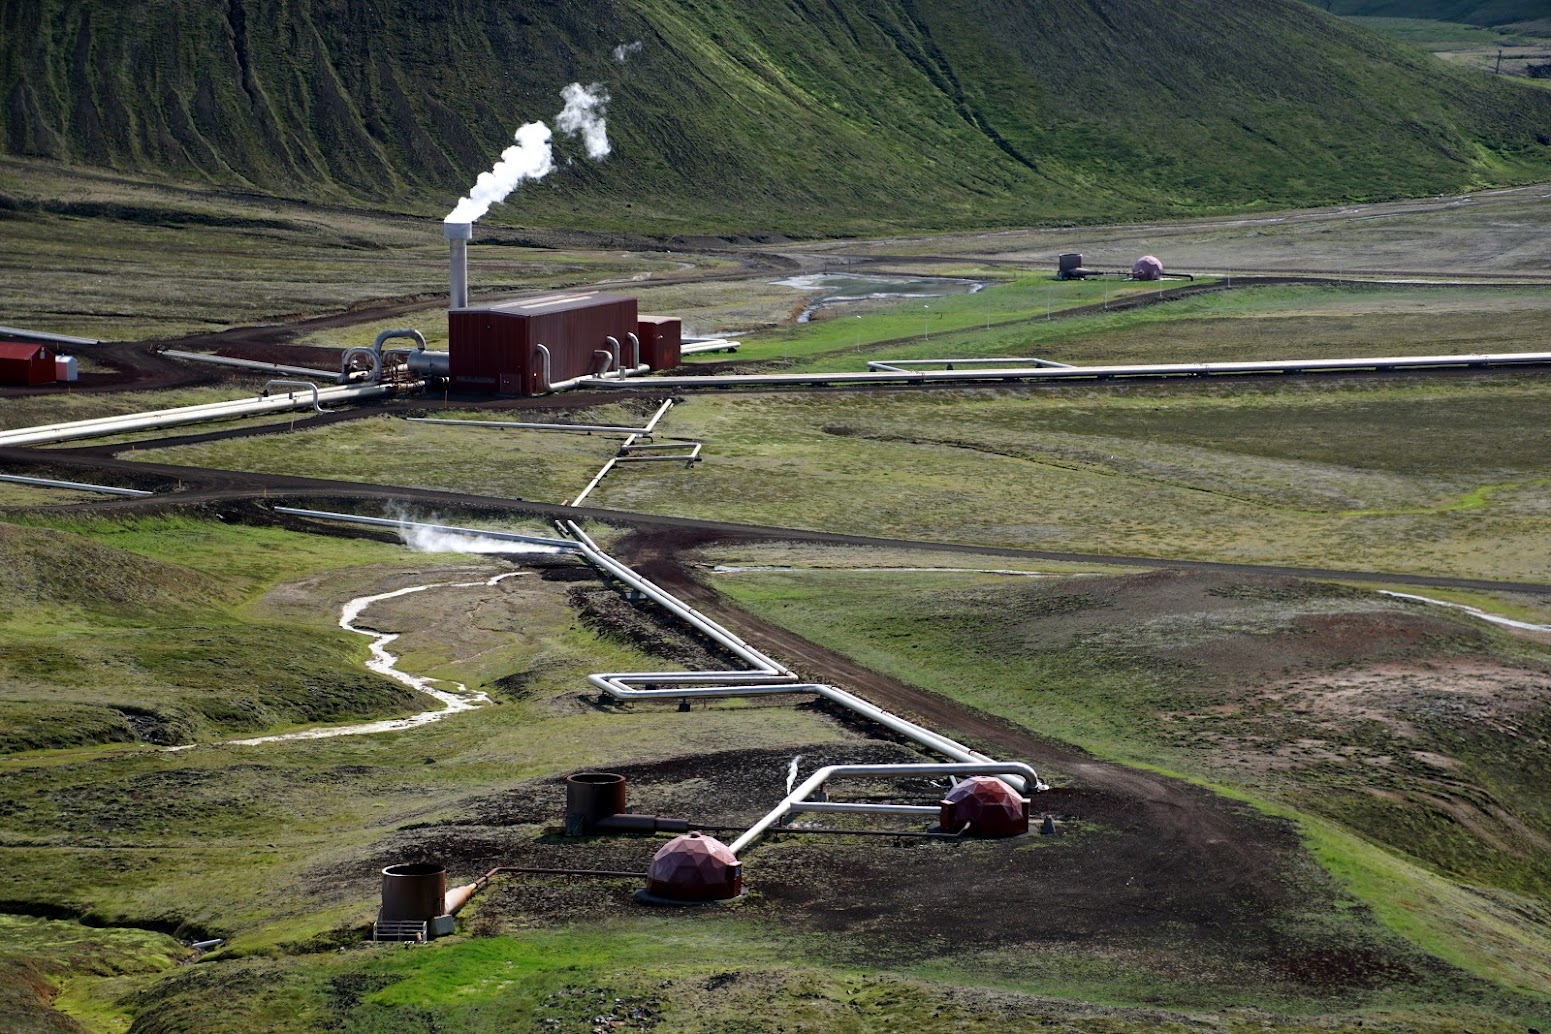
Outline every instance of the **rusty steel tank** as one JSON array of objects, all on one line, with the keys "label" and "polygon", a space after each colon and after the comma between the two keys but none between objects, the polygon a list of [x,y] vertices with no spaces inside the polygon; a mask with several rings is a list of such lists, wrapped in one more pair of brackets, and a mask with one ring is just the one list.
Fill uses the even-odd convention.
[{"label": "rusty steel tank", "polygon": [[1084,256],[1080,253],[1067,253],[1059,256],[1057,280],[1084,279],[1088,277],[1103,275],[1098,271],[1084,267]]},{"label": "rusty steel tank", "polygon": [[674,838],[657,851],[648,870],[648,882],[641,899],[652,903],[673,904],[705,903],[736,898],[742,894],[742,878],[741,863],[728,847],[716,839],[697,832],[691,832]]},{"label": "rusty steel tank", "polygon": [[682,833],[689,831],[689,821],[682,819],[649,815],[629,814],[627,806],[627,786],[625,777],[614,773],[596,772],[582,772],[566,777],[566,809],[564,823],[567,835],[648,834],[663,832]]},{"label": "rusty steel tank", "polygon": [[381,908],[380,919],[385,922],[399,921],[428,922],[443,914],[446,894],[447,874],[444,867],[435,863],[402,863],[388,866],[382,870]]},{"label": "rusty steel tank", "polygon": [[939,828],[950,833],[968,826],[969,835],[987,838],[1007,837],[1027,833],[1029,826],[1029,802],[1000,779],[988,776],[974,776],[959,782],[941,801]]}]

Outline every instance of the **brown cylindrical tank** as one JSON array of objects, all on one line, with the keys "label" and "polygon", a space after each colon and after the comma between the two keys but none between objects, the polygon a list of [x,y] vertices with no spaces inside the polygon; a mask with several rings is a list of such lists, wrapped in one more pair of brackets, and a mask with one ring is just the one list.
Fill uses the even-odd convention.
[{"label": "brown cylindrical tank", "polygon": [[589,835],[597,832],[597,825],[600,820],[626,812],[627,793],[625,777],[614,773],[594,772],[583,772],[566,777],[566,805],[565,824],[566,832],[571,835]]},{"label": "brown cylindrical tank", "polygon": [[567,777],[567,803],[565,817],[565,831],[567,835],[651,834],[662,832],[683,833],[689,831],[689,822],[685,819],[629,814],[627,804],[626,779],[622,776],[611,773],[587,772]]},{"label": "brown cylindrical tank", "polygon": [[1070,272],[1079,269],[1083,266],[1083,262],[1084,256],[1080,253],[1067,253],[1059,256],[1059,266],[1058,267],[1061,272]]},{"label": "brown cylindrical tank", "polygon": [[946,831],[956,831],[968,824],[970,835],[989,838],[1014,836],[1027,833],[1029,825],[1029,801],[999,779],[987,776],[974,776],[959,782],[941,801],[939,826]]},{"label": "brown cylindrical tank", "polygon": [[406,863],[389,866],[382,870],[381,912],[380,919],[384,921],[406,920],[427,922],[444,913],[447,877],[445,867],[435,863]]},{"label": "brown cylindrical tank", "polygon": [[654,856],[648,871],[647,896],[670,903],[717,901],[735,898],[742,894],[741,863],[726,845],[715,839],[695,831],[671,839]]}]

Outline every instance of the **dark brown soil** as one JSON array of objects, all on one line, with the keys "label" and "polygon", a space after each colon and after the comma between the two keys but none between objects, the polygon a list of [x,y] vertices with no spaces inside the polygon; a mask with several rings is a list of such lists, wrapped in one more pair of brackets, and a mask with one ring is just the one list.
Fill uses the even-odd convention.
[{"label": "dark brown soil", "polygon": [[[1102,763],[1083,782],[1036,797],[1036,817],[1053,815],[1056,833],[1001,840],[834,837],[774,832],[744,853],[747,897],[733,912],[824,937],[827,955],[862,966],[899,965],[970,952],[1003,950],[1125,954],[1158,973],[1211,982],[1250,978],[1333,992],[1422,980],[1435,966],[1408,952],[1298,932],[1298,917],[1330,908],[1329,888],[1299,852],[1294,831],[1223,800],[1139,773],[1134,780],[1104,780]],[[454,821],[400,831],[365,859],[312,874],[316,886],[370,893],[367,874],[399,861],[436,861],[448,867],[450,884],[461,884],[498,865],[643,872],[667,837],[564,837],[558,832],[565,799],[563,776],[521,783],[503,794],[470,799]],[[824,764],[923,761],[912,748],[876,740],[678,756],[611,768],[627,778],[632,812],[681,817],[727,841],[783,797],[793,756],[800,756],[799,779]],[[633,901],[640,878],[499,875],[478,897],[468,927],[476,936],[506,933],[523,927],[598,920],[649,907]],[[919,779],[836,782],[832,799],[932,803],[946,788]],[[870,818],[854,828],[918,831],[927,823]],[[684,921],[716,921],[725,910],[683,912]],[[1149,802],[1129,796],[1138,784],[1154,796]],[[1231,843],[1208,839],[1219,830],[1236,837]],[[824,827],[853,821],[825,816]],[[810,815],[796,824],[821,825]]]},{"label": "dark brown soil", "polygon": [[693,635],[680,623],[670,620],[651,603],[632,603],[611,587],[593,585],[575,587],[567,593],[568,603],[578,611],[584,624],[600,636],[629,644],[688,670],[729,670],[737,664],[736,660],[709,641]]}]

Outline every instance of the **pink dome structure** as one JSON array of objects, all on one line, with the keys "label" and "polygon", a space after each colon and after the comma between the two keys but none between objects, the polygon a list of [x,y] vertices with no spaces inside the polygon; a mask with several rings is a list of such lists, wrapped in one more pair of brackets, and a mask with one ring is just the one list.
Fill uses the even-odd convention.
[{"label": "pink dome structure", "polygon": [[646,896],[672,903],[713,901],[735,898],[742,894],[741,877],[741,863],[728,847],[716,839],[697,832],[691,832],[674,838],[657,851],[648,870]]},{"label": "pink dome structure", "polygon": [[940,826],[944,831],[954,832],[968,824],[970,835],[989,838],[1014,836],[1027,833],[1029,826],[1028,812],[1029,802],[1000,779],[988,776],[973,776],[958,783],[941,801]]},{"label": "pink dome structure", "polygon": [[1161,261],[1152,255],[1144,255],[1133,263],[1130,276],[1132,280],[1155,281],[1161,280],[1163,275],[1163,267]]}]

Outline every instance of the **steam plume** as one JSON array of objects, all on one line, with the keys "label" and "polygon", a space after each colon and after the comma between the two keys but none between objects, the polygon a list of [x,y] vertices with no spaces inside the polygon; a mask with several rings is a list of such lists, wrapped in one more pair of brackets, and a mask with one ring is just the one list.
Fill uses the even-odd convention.
[{"label": "steam plume", "polygon": [[[514,144],[503,151],[500,159],[490,171],[480,174],[474,187],[443,220],[448,223],[473,223],[486,214],[492,204],[501,202],[524,181],[541,179],[554,169],[554,161],[550,128],[543,121],[525,124],[516,131]],[[604,114],[610,98],[601,84],[583,85],[573,82],[561,92],[566,104],[555,121],[561,131],[580,137],[590,158],[600,161],[610,153]]]},{"label": "steam plume", "polygon": [[627,44],[621,44],[615,47],[612,52],[613,58],[617,63],[624,64],[632,56],[637,53],[642,49],[643,45],[641,41],[637,40]]},{"label": "steam plume", "polygon": [[795,784],[799,770],[799,766],[804,756],[800,754],[793,757],[790,762],[789,767],[786,785],[786,792],[790,795]]},{"label": "steam plume", "polygon": [[582,139],[590,158],[600,160],[610,154],[610,146],[606,134],[606,124],[603,115],[610,98],[598,82],[587,87],[573,82],[561,92],[566,104],[556,120],[561,131],[578,136]]},{"label": "steam plume", "polygon": [[534,122],[522,126],[515,134],[516,143],[503,151],[500,159],[491,170],[480,174],[474,187],[444,219],[449,223],[473,223],[486,214],[492,204],[502,201],[524,180],[540,179],[553,170],[553,156],[550,144],[551,131],[543,122]]},{"label": "steam plume", "polygon": [[437,553],[500,554],[521,553],[553,554],[559,552],[558,548],[532,543],[526,543],[483,536],[470,536],[438,531],[420,526],[403,525],[398,529],[401,540],[412,549],[418,552]]}]

